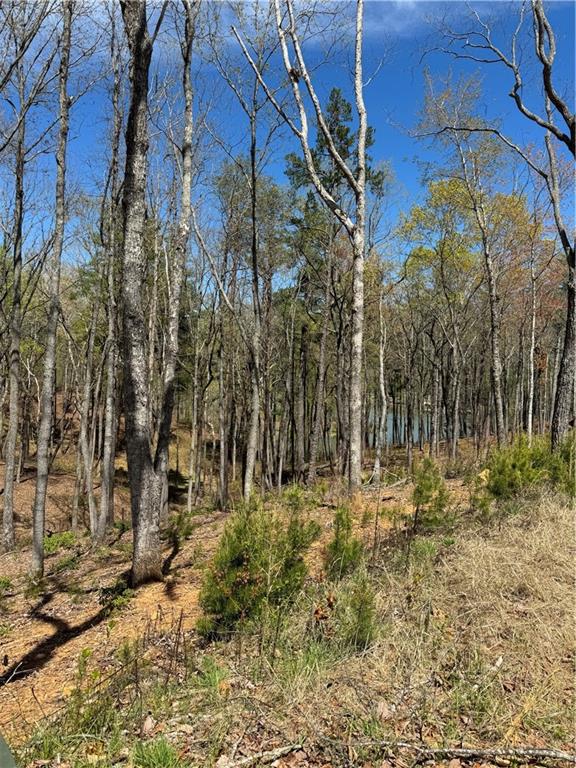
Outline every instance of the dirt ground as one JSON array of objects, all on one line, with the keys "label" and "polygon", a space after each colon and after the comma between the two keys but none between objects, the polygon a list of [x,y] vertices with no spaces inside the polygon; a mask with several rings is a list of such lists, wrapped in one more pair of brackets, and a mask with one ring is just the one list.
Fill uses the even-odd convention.
[{"label": "dirt ground", "polygon": [[[0,673],[5,684],[0,687],[0,729],[12,743],[22,742],[38,721],[53,714],[64,705],[74,686],[74,676],[81,654],[89,651],[93,662],[105,672],[107,660],[125,642],[143,635],[152,624],[157,631],[181,620],[183,629],[192,629],[198,616],[198,597],[203,564],[214,550],[223,529],[225,515],[218,513],[201,514],[194,520],[194,535],[184,543],[171,564],[171,573],[165,582],[141,587],[118,615],[111,616],[101,602],[101,590],[112,587],[129,569],[131,531],[112,537],[106,547],[91,552],[87,536],[79,536],[77,545],[71,550],[62,550],[46,557],[46,590],[40,597],[28,590],[27,571],[31,556],[30,512],[34,493],[34,480],[33,476],[16,486],[15,505],[17,512],[17,551],[0,556],[0,575],[10,579],[11,585],[5,594],[0,615]],[[74,477],[70,474],[51,475],[48,492],[46,529],[56,533],[69,528],[69,506],[74,490]],[[380,526],[390,525],[384,509],[409,507],[407,487],[400,486],[386,493],[381,503]],[[332,504],[313,510],[325,533],[313,546],[309,556],[312,567],[320,561],[319,555],[333,516]],[[116,519],[126,519],[129,502],[127,491],[116,492]],[[59,573],[61,558],[75,554],[80,557],[73,568]],[[362,497],[362,511],[380,506],[377,497]],[[168,559],[171,549],[167,543],[164,554]],[[372,522],[366,536],[375,534]]]}]

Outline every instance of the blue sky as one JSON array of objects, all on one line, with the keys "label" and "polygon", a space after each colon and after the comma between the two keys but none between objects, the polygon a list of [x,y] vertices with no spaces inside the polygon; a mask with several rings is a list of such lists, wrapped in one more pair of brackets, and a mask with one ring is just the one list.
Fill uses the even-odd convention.
[{"label": "blue sky", "polygon": [[[427,53],[441,42],[435,31],[435,19],[445,13],[456,30],[471,28],[467,5],[456,0],[450,3],[425,2],[421,0],[396,0],[396,2],[371,2],[367,7],[366,59],[377,55],[379,43],[387,33],[392,46],[391,59],[382,69],[377,79],[366,90],[366,100],[371,123],[376,129],[377,142],[373,154],[391,157],[398,179],[406,188],[411,198],[419,194],[420,172],[413,159],[434,160],[433,152],[423,142],[410,137],[407,132],[417,124],[424,97],[424,67],[428,66],[433,76],[445,76],[450,69],[454,76],[478,74],[482,82],[482,104],[487,118],[500,121],[505,132],[520,145],[542,141],[542,131],[524,118],[508,95],[512,84],[511,73],[502,65],[484,65],[468,61],[455,61],[443,53]],[[563,84],[574,108],[574,3],[558,2],[547,5],[549,18],[557,35],[558,51],[556,65],[558,85]],[[504,47],[517,20],[519,3],[501,2],[482,2],[472,4],[483,19],[494,19],[495,40]],[[528,102],[534,105],[540,104],[536,73],[529,65],[532,51],[528,48],[525,53]]]},{"label": "blue sky", "polygon": [[[441,43],[435,30],[442,15],[453,28],[460,30],[470,27],[470,7],[459,0],[436,2],[420,0],[367,0],[365,15],[364,67],[366,80],[374,73],[383,57],[384,62],[365,92],[369,121],[376,131],[376,142],[371,152],[375,161],[384,160],[391,163],[397,180],[390,212],[393,217],[406,210],[422,195],[420,162],[434,162],[435,156],[433,148],[409,135],[415,127],[424,100],[424,66],[428,67],[433,76],[444,76],[451,68],[454,76],[478,73],[483,83],[482,105],[488,118],[500,121],[508,135],[519,144],[542,143],[542,132],[519,114],[509,96],[511,76],[504,66],[453,60],[445,54],[431,51]],[[85,96],[74,109],[69,154],[71,175],[83,188],[90,189],[103,171],[105,116],[110,110],[103,89],[96,89]],[[210,122],[226,141],[241,148],[246,132],[246,122],[230,91],[209,68],[201,67],[197,75],[199,90],[213,101]],[[574,2],[547,2],[546,9],[557,37],[558,50],[555,68],[558,87],[569,95],[574,109]],[[349,63],[353,45],[350,37],[348,49],[340,49],[338,56],[323,64],[315,75],[318,91],[324,100],[332,86],[338,85],[351,100],[352,92]],[[519,2],[474,2],[471,7],[494,25],[495,40],[505,47],[517,20]],[[298,150],[298,145],[287,130],[276,141],[268,172],[279,181],[283,181],[286,152]],[[532,104],[539,106],[538,71],[529,65],[534,55],[527,42],[524,58],[526,70],[526,96]],[[154,63],[162,75],[172,67],[177,77],[178,56],[169,40],[164,40]],[[312,67],[322,58],[321,48],[315,43],[307,46],[306,53]],[[241,58],[236,41],[226,34],[226,54],[240,62]],[[353,16],[355,3],[340,4],[343,29]],[[219,158],[213,157],[212,168]]]}]

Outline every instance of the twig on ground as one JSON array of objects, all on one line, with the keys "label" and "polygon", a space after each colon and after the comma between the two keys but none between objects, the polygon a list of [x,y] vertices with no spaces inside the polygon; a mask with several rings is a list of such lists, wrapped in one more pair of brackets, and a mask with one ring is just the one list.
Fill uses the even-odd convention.
[{"label": "twig on ground", "polygon": [[242,768],[260,763],[270,763],[279,758],[301,749],[302,749],[302,744],[292,744],[272,750],[259,753],[243,758],[235,762],[227,764],[226,768]]},{"label": "twig on ground", "polygon": [[[570,753],[554,749],[525,747],[521,746],[517,747],[488,748],[432,747],[420,742],[386,741],[377,741],[363,740],[354,743],[354,746],[361,746],[379,748],[387,752],[392,753],[401,750],[405,750],[414,752],[424,759],[433,759],[437,758],[470,760],[474,759],[487,760],[501,758],[519,759],[525,762],[538,762],[542,760],[559,761],[576,764],[576,753]],[[349,744],[329,739],[323,739],[329,742],[347,748]]]}]

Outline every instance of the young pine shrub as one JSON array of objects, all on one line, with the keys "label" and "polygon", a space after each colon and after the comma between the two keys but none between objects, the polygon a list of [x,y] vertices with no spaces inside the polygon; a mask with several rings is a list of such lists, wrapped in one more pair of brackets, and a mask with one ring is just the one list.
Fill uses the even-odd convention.
[{"label": "young pine shrub", "polygon": [[573,496],[575,491],[574,478],[574,438],[567,440],[556,453],[551,451],[549,440],[543,437],[535,437],[530,445],[524,436],[510,445],[498,449],[492,452],[486,468],[481,475],[484,479],[485,495],[497,501],[509,501],[522,492],[548,485]]},{"label": "young pine shrub", "polygon": [[200,595],[200,604],[204,613],[197,626],[198,632],[208,639],[227,638],[237,629],[260,616],[265,605],[276,606],[290,603],[302,587],[307,571],[303,556],[318,533],[318,526],[314,523],[304,523],[295,512],[291,514],[288,524],[284,525],[279,517],[260,509],[244,509],[235,513],[229,520],[210,568],[206,573]]},{"label": "young pine shrub", "polygon": [[352,522],[350,512],[346,507],[341,507],[336,510],[334,521],[334,536],[327,546],[324,559],[324,567],[329,578],[335,580],[339,579],[355,570],[361,562],[363,554],[362,543],[352,534]]},{"label": "young pine shrub", "polygon": [[345,647],[357,651],[363,651],[370,647],[376,638],[377,630],[376,595],[365,569],[360,569],[345,584],[338,597],[336,604],[336,620],[337,634]]},{"label": "young pine shrub", "polygon": [[434,527],[445,521],[446,513],[450,500],[450,495],[439,468],[430,457],[426,457],[416,469],[414,475],[414,487],[412,498],[415,509],[413,523],[413,528],[415,532],[420,524],[426,527]]}]

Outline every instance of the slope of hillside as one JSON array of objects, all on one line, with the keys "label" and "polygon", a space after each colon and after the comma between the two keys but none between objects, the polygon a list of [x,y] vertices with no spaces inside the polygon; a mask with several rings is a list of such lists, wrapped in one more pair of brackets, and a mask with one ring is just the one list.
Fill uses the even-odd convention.
[{"label": "slope of hillside", "polygon": [[[23,765],[108,766],[124,761],[136,766],[232,766],[266,751],[277,766],[404,766],[416,754],[374,744],[406,742],[434,747],[495,746],[569,749],[573,723],[574,579],[574,516],[561,497],[542,497],[517,504],[513,515],[482,525],[466,511],[462,482],[449,481],[458,511],[450,525],[412,538],[407,550],[402,510],[410,509],[410,487],[367,491],[352,504],[356,530],[370,556],[366,568],[333,585],[325,579],[321,555],[332,532],[333,492],[307,496],[304,515],[319,521],[322,533],[308,555],[309,580],[292,608],[223,643],[205,644],[194,631],[202,573],[221,536],[226,517],[218,513],[199,513],[176,551],[166,541],[167,577],[132,594],[121,580],[129,565],[130,533],[121,531],[104,547],[93,552],[83,537],[69,541],[48,559],[48,576],[41,590],[31,590],[26,577],[27,547],[1,560],[2,575],[11,583],[3,590],[0,645],[4,663],[4,684],[0,689],[0,729],[14,743],[29,744],[22,754]],[[342,642],[342,623],[349,614],[359,586],[374,595],[374,636],[367,648],[356,650]],[[282,514],[277,498],[267,503]]]}]

